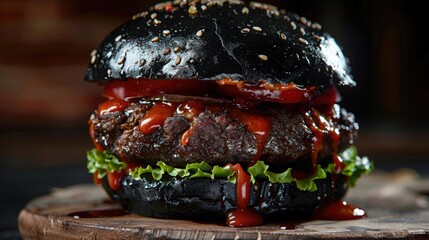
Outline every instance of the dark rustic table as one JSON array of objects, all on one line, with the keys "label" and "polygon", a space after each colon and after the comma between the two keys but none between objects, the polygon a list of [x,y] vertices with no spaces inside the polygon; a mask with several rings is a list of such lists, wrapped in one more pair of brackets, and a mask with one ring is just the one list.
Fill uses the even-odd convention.
[{"label": "dark rustic table", "polygon": [[250,228],[230,228],[218,223],[205,223],[182,220],[172,220],[148,218],[131,214],[97,218],[74,218],[66,215],[71,213],[98,209],[107,210],[120,208],[107,200],[107,196],[101,188],[91,184],[77,185],[62,189],[57,189],[51,194],[31,201],[21,213],[19,223],[22,236],[26,239],[79,239],[75,236],[90,238],[113,239],[208,239],[291,239],[312,238],[335,239],[349,238],[360,239],[398,238],[429,239],[429,179],[423,178],[414,171],[409,169],[402,169],[390,173],[379,171],[360,180],[360,185],[348,193],[346,200],[367,209],[369,213],[368,218],[350,221],[327,221],[315,220],[296,223],[297,230],[280,230],[281,223],[270,223],[262,226]]}]

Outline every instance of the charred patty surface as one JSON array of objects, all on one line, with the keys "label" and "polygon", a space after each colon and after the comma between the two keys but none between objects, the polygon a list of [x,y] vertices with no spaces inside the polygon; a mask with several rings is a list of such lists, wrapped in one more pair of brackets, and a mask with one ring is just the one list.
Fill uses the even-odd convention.
[{"label": "charred patty surface", "polygon": [[[176,113],[166,119],[162,126],[152,133],[145,135],[140,132],[139,123],[153,105],[149,104],[132,103],[125,111],[107,114],[99,117],[96,112],[92,115],[90,121],[94,124],[95,136],[104,148],[118,156],[124,161],[154,165],[161,160],[169,165],[177,167],[184,167],[187,163],[191,163],[204,161],[213,165],[225,165],[229,163],[247,163],[253,160],[258,151],[262,151],[261,160],[268,164],[276,166],[293,166],[298,159],[303,166],[302,161],[310,161],[314,134],[305,119],[302,109],[277,106],[270,106],[257,109],[258,113],[263,115],[271,121],[271,130],[264,147],[258,150],[258,143],[253,133],[249,131],[243,123],[237,120],[229,110],[213,111],[208,108],[191,121],[181,114]],[[340,131],[339,150],[345,149],[356,140],[358,127],[352,114],[335,106],[336,117],[331,121],[331,125]],[[332,154],[333,146],[331,137],[327,131],[324,135],[324,146],[319,155],[320,160]],[[181,141],[182,135],[192,127],[188,145],[183,145]]]}]

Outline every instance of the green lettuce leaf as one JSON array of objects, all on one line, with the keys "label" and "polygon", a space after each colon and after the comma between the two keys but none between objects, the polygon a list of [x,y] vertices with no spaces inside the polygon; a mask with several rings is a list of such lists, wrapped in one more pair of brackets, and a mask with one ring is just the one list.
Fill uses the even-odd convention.
[{"label": "green lettuce leaf", "polygon": [[[205,162],[187,164],[185,168],[179,168],[170,166],[160,160],[155,168],[151,166],[141,167],[137,167],[129,173],[135,179],[141,179],[143,175],[150,176],[155,180],[159,180],[166,174],[173,177],[187,178],[195,178],[226,179],[232,183],[236,182],[235,172],[228,167],[212,166]],[[319,164],[316,170],[311,176],[304,179],[299,179],[293,178],[291,168],[279,173],[269,171],[269,166],[262,161],[259,161],[247,170],[250,175],[252,184],[258,179],[267,179],[272,183],[290,183],[295,182],[298,188],[303,191],[317,191],[315,180],[320,179],[324,179],[327,177],[326,173],[335,173],[335,167],[332,163],[323,169]],[[348,185],[355,186],[357,180],[361,175],[366,174],[372,171],[374,167],[373,163],[366,157],[359,157],[357,151],[357,147],[351,146],[343,152],[339,154],[345,164],[344,168],[340,173],[348,177]],[[100,152],[94,149],[87,152],[87,166],[90,173],[98,172],[98,177],[103,178],[107,172],[119,171],[125,168],[126,164],[107,151]]]},{"label": "green lettuce leaf", "polygon": [[304,179],[297,179],[292,177],[292,170],[293,169],[289,168],[285,171],[280,173],[276,173],[268,171],[269,166],[259,160],[256,164],[248,168],[248,172],[250,173],[252,183],[255,183],[256,179],[259,178],[268,179],[272,183],[288,183],[295,182],[298,188],[303,191],[310,191],[312,192],[317,190],[316,182],[313,182],[317,179],[322,179],[326,178],[326,174],[319,164],[314,173],[310,176]]},{"label": "green lettuce leaf", "polygon": [[106,176],[107,172],[110,172],[119,171],[125,168],[126,164],[125,163],[120,161],[117,157],[110,153],[111,152],[105,151],[101,152],[96,149],[91,149],[93,150],[87,151],[87,166],[89,173],[93,173],[97,172],[98,173],[97,177],[100,179]]},{"label": "green lettuce leaf", "polygon": [[[351,188],[355,186],[358,179],[363,175],[370,173],[374,168],[374,163],[366,157],[362,157],[358,156],[358,151],[355,146],[351,146],[341,153],[339,155],[342,159],[345,165],[345,166],[340,173],[348,177],[348,184]],[[335,173],[335,166],[331,162],[325,169],[326,172],[331,173]]]}]

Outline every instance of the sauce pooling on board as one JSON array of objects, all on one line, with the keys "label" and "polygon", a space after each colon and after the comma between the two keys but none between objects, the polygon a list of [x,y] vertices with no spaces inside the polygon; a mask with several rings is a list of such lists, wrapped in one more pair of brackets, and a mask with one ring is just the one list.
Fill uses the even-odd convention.
[{"label": "sauce pooling on board", "polygon": [[237,208],[228,212],[227,215],[227,220],[226,225],[233,227],[248,227],[262,225],[263,223],[263,219],[261,215],[253,208],[249,208],[248,206],[250,199],[250,193],[251,189],[250,178],[249,174],[242,168],[240,164],[234,164],[236,165],[229,164],[231,170],[235,172],[236,178],[236,202]]},{"label": "sauce pooling on board", "polygon": [[314,219],[325,220],[352,220],[359,219],[363,218],[367,216],[366,211],[358,207],[347,203],[347,202],[340,200],[341,201],[332,202],[322,206],[318,209],[315,212],[313,216]]}]

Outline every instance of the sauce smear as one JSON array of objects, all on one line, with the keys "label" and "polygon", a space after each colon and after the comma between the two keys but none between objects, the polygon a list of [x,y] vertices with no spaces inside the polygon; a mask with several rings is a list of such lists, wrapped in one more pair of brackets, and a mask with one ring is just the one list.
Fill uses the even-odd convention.
[{"label": "sauce smear", "polygon": [[96,137],[95,134],[94,123],[90,123],[89,129],[89,133],[92,140],[93,144],[98,151],[103,152],[104,150],[103,146],[101,145],[99,141]]},{"label": "sauce smear", "polygon": [[255,209],[247,207],[250,199],[250,192],[251,188],[250,181],[250,177],[239,164],[231,165],[233,164],[227,164],[230,166],[231,170],[235,172],[236,176],[236,200],[237,208],[227,213],[227,225],[233,227],[248,227],[262,225],[263,223],[263,219],[261,215],[257,213]]},{"label": "sauce smear", "polygon": [[98,110],[98,117],[100,117],[106,114],[114,112],[120,112],[126,109],[130,104],[129,102],[123,100],[117,99],[113,99],[104,102],[99,105]]},{"label": "sauce smear", "polygon": [[182,115],[187,118],[190,122],[191,126],[189,129],[184,132],[181,138],[181,144],[186,147],[189,143],[191,134],[192,134],[193,123],[198,116],[205,110],[205,106],[203,103],[194,101],[190,101],[188,102],[180,105],[176,110],[177,113]]},{"label": "sauce smear", "polygon": [[123,175],[123,173],[121,172],[108,172],[107,175],[107,177],[110,188],[114,190],[118,190],[120,187],[120,181]]},{"label": "sauce smear", "polygon": [[317,166],[318,155],[321,150],[322,150],[323,146],[323,141],[324,135],[323,130],[325,129],[320,129],[317,123],[313,117],[314,117],[314,109],[310,109],[312,110],[308,111],[303,114],[305,121],[307,125],[310,129],[313,132],[314,136],[312,144],[311,161],[311,172],[313,172],[316,170]]},{"label": "sauce smear", "polygon": [[339,201],[330,203],[316,210],[313,216],[314,219],[327,220],[350,220],[359,219],[363,218],[367,216],[366,211],[358,207],[347,203],[347,202],[341,200]]},{"label": "sauce smear", "polygon": [[262,154],[263,149],[266,143],[270,133],[271,129],[271,121],[266,117],[260,114],[252,113],[248,111],[235,109],[229,109],[232,115],[246,127],[248,131],[250,131],[254,136],[256,140],[257,146],[257,151],[250,164],[250,166],[254,165],[260,158]]},{"label": "sauce smear", "polygon": [[95,171],[93,175],[93,180],[94,184],[98,185],[102,183],[102,180],[98,178],[98,171]]},{"label": "sauce smear", "polygon": [[178,105],[177,103],[165,103],[157,102],[146,114],[140,123],[139,128],[141,132],[142,133],[146,135],[153,133],[156,130],[163,125],[164,121],[169,117],[175,112]]}]

